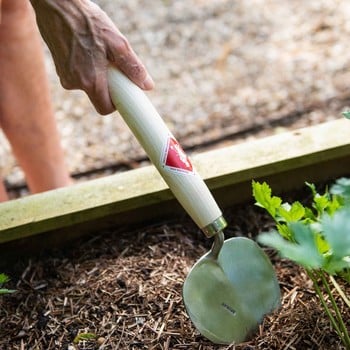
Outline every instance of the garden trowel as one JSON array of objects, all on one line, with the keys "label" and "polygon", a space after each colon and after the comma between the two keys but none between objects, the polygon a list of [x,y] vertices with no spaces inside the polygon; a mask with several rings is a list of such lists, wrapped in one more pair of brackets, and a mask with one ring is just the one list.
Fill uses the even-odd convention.
[{"label": "garden trowel", "polygon": [[194,265],[184,282],[183,291],[184,304],[192,321],[201,334],[213,342],[220,344],[238,343],[244,341],[255,330],[266,314],[271,312],[280,305],[280,290],[273,266],[261,248],[252,240],[245,238],[232,238],[225,241],[223,231],[227,224],[218,206],[206,185],[194,168],[191,162],[144,92],[119,71],[114,68],[109,68],[108,75],[110,94],[114,104],[179,202],[208,238],[214,237],[212,249]]}]

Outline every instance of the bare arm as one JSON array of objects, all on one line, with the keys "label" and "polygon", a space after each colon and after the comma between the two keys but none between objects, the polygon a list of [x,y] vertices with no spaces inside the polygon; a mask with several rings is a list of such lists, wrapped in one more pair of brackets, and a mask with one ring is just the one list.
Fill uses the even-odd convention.
[{"label": "bare arm", "polygon": [[141,88],[147,90],[153,88],[154,84],[143,64],[136,55],[128,42],[111,20],[98,6],[89,0],[30,0],[35,11],[39,29],[51,52],[62,86],[67,89],[81,89],[85,91],[99,113],[108,114],[115,110],[109,95],[107,81],[107,68],[109,64],[116,66]]}]

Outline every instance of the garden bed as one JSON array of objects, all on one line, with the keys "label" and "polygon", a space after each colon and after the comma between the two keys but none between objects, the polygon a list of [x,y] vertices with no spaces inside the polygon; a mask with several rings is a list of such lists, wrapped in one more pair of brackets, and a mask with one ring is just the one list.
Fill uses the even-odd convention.
[{"label": "garden bed", "polygon": [[[209,249],[210,243],[190,220],[184,217],[172,222],[160,222],[155,225],[132,229],[124,227],[106,232],[95,232],[80,241],[71,242],[66,248],[37,255],[7,267],[4,271],[11,275],[10,286],[18,290],[15,294],[2,297],[0,301],[0,348],[9,349],[206,349],[342,349],[337,336],[322,309],[313,291],[311,282],[300,268],[288,261],[281,259],[272,251],[266,250],[274,264],[282,291],[282,306],[278,312],[266,318],[251,340],[238,346],[220,346],[210,343],[195,330],[185,311],[181,293],[184,280],[194,262]],[[226,237],[243,235],[253,238],[260,232],[271,227],[271,221],[262,210],[250,202],[225,209],[225,215],[229,222]],[[310,198],[308,190],[284,196],[288,200],[302,199],[307,202]],[[82,333],[92,333],[96,339],[74,343],[76,336]],[[350,320],[349,310],[344,309],[344,319]]]}]

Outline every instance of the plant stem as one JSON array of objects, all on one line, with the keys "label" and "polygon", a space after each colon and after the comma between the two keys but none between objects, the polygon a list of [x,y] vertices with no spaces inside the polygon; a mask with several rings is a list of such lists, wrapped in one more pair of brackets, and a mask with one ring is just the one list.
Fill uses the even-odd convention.
[{"label": "plant stem", "polygon": [[308,275],[311,280],[312,280],[314,288],[321,302],[326,313],[330,320],[332,325],[336,331],[338,335],[342,338],[342,334],[337,322],[333,316],[324,298],[319,286],[317,282],[316,272],[314,272],[308,269],[306,269]]},{"label": "plant stem", "polygon": [[346,326],[342,317],[341,313],[330,288],[327,280],[323,271],[320,271],[319,274],[321,278],[322,282],[331,301],[333,307],[336,314],[337,319],[339,323],[341,331],[341,337],[344,343],[349,350],[350,348],[350,337]]}]

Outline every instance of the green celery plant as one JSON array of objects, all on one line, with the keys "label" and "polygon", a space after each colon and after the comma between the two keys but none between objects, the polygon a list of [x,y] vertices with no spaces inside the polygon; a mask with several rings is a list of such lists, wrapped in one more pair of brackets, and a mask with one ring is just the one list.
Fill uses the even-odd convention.
[{"label": "green celery plant", "polygon": [[[275,248],[282,256],[294,261],[304,267],[313,284],[315,291],[319,298],[323,307],[333,326],[346,348],[350,350],[350,340],[349,333],[338,306],[332,290],[336,290],[344,302],[346,306],[350,308],[350,301],[334,276],[342,277],[346,283],[350,283],[350,179],[341,178],[331,187],[330,191],[326,190],[324,194],[317,193],[315,185],[306,183],[312,192],[313,200],[310,207],[304,206],[298,201],[291,204],[282,202],[281,198],[272,195],[271,189],[267,183],[252,182],[253,194],[257,205],[267,210],[276,223],[276,230],[259,234],[258,241],[262,244]],[[325,293],[330,303],[326,302]]]}]

